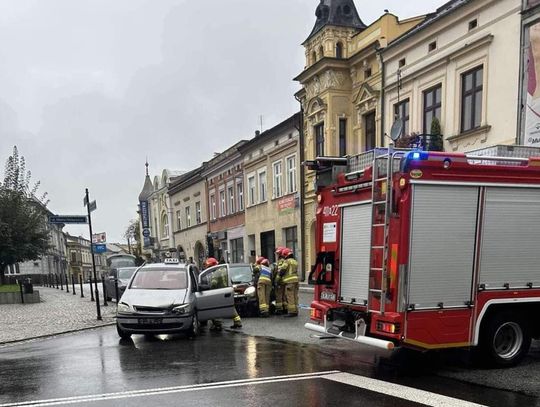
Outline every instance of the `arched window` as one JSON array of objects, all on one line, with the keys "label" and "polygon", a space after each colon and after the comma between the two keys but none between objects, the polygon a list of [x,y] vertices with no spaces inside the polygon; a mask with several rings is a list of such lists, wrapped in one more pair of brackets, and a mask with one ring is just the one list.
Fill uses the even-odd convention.
[{"label": "arched window", "polygon": [[320,46],[319,49],[319,57],[321,60],[324,56],[324,50],[322,46]]},{"label": "arched window", "polygon": [[165,238],[169,237],[169,224],[167,214],[164,213],[162,216],[162,237]]},{"label": "arched window", "polygon": [[336,58],[341,59],[343,58],[343,45],[341,42],[337,42],[335,48]]},{"label": "arched window", "polygon": [[311,57],[311,63],[314,64],[317,60],[316,52],[314,51],[313,50]]}]

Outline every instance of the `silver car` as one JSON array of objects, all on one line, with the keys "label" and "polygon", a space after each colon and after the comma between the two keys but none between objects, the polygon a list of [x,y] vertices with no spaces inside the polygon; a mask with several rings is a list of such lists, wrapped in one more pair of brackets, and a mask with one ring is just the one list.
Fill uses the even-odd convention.
[{"label": "silver car", "polygon": [[167,259],[167,263],[148,264],[136,270],[119,302],[117,312],[117,332],[121,338],[128,338],[133,334],[160,334],[185,333],[191,336],[198,336],[201,322],[221,318],[232,318],[234,314],[234,292],[227,274],[228,268],[215,268],[203,271],[199,275],[195,266],[191,265],[181,264],[173,259]]},{"label": "silver car", "polygon": [[115,282],[117,278],[118,290],[118,297],[121,298],[131,278],[137,267],[122,267],[117,269],[112,269],[104,280],[106,293],[107,301],[111,301],[112,297],[117,301],[116,294],[116,289]]}]

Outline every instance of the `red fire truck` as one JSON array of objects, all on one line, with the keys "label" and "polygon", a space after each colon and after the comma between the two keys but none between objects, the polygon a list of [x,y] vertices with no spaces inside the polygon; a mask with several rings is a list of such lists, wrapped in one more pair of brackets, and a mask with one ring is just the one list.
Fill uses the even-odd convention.
[{"label": "red fire truck", "polygon": [[315,284],[315,298],[311,305],[311,321],[305,328],[327,335],[331,335],[386,349],[400,346],[423,350],[470,346],[491,365],[508,366],[517,364],[528,351],[532,338],[540,338],[540,149],[519,146],[496,146],[489,149],[468,154],[382,148],[346,158],[320,157],[306,163],[309,169],[316,171],[317,210],[316,219],[317,260],[310,274],[310,283]]}]

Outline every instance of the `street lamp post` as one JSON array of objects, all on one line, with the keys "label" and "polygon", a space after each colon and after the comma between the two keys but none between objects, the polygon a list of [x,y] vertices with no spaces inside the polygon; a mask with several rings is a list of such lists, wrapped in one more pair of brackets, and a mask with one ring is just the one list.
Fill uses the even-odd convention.
[{"label": "street lamp post", "polygon": [[[97,284],[97,277],[95,259],[93,247],[92,242],[93,230],[92,232],[91,211],[91,203],[89,197],[89,192],[87,187],[85,190],[85,200],[88,212],[88,220],[90,236],[91,245],[90,246],[91,250],[93,273],[94,278],[95,296],[97,312],[97,320],[102,320],[100,306],[98,285]],[[90,283],[91,288],[92,290],[92,283]]]}]

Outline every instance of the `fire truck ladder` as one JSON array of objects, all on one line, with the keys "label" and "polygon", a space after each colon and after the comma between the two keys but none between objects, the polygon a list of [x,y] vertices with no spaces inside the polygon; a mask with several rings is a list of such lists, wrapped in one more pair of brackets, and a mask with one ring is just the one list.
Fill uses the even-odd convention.
[{"label": "fire truck ladder", "polygon": [[[372,299],[374,295],[380,295],[380,313],[384,315],[386,302],[388,269],[387,268],[389,245],[389,223],[391,215],[391,211],[392,195],[393,191],[392,184],[395,162],[399,163],[400,158],[409,150],[401,149],[394,149],[391,144],[388,149],[380,150],[375,150],[372,169],[372,216],[371,247],[370,270],[370,279],[380,273],[380,288],[371,287],[369,290],[368,310],[372,310]],[[383,228],[382,243],[378,237],[380,234],[376,232],[379,228]],[[382,255],[374,256],[377,251],[382,252]],[[383,221],[381,222],[379,214],[383,213]],[[381,259],[374,264],[373,258]]]}]

